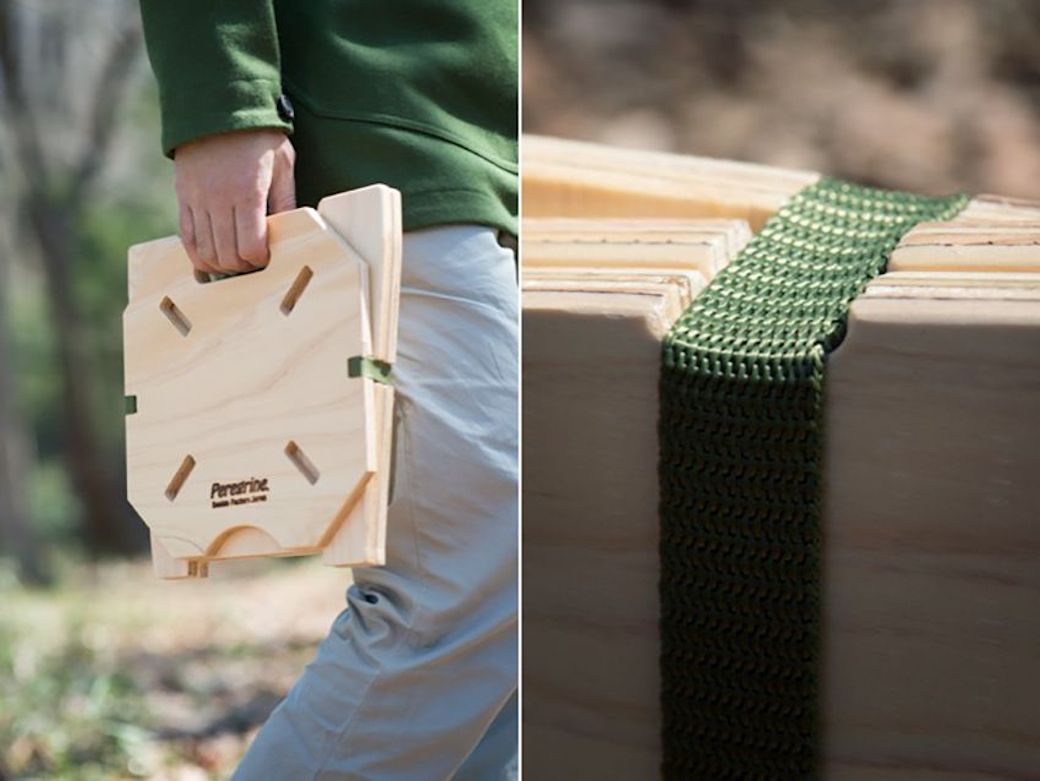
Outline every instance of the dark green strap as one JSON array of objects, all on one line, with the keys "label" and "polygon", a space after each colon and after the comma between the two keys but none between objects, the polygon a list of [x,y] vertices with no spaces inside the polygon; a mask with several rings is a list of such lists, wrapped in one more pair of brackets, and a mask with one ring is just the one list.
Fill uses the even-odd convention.
[{"label": "dark green strap", "polygon": [[803,781],[817,775],[821,535],[820,529],[823,401],[826,356],[843,338],[850,303],[883,268],[899,239],[920,221],[952,219],[965,205],[968,196],[933,198],[867,188],[825,178],[794,196],[679,319],[665,341],[660,393],[661,700],[663,719],[663,774],[666,779],[758,779]]},{"label": "dark green strap", "polygon": [[354,356],[348,359],[348,377],[365,377],[384,384],[391,384],[391,375],[392,369],[391,364],[370,356]]}]

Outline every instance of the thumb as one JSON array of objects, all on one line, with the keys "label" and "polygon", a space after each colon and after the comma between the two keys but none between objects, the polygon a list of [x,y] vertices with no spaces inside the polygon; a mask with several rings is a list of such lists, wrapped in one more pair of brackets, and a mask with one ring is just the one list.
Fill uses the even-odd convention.
[{"label": "thumb", "polygon": [[268,197],[269,213],[274,214],[296,208],[295,184],[294,180],[293,169],[292,165],[275,165]]}]

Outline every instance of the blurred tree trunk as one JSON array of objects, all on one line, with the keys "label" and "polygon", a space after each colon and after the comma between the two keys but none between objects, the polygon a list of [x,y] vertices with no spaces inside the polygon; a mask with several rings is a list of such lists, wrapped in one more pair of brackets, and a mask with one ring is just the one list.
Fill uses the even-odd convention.
[{"label": "blurred tree trunk", "polygon": [[[24,239],[32,243],[41,264],[56,333],[66,461],[82,509],[86,543],[96,552],[135,552],[144,548],[148,537],[126,500],[121,478],[124,470],[106,470],[103,438],[99,436],[92,401],[92,368],[84,340],[84,323],[72,284],[72,271],[84,208],[110,155],[120,122],[122,98],[142,51],[135,4],[105,5],[113,17],[108,40],[101,41],[105,54],[96,80],[84,87],[82,79],[63,78],[57,82],[68,94],[58,95],[39,86],[18,32],[27,28],[22,14],[33,13],[23,4],[0,0],[0,73],[2,77],[3,121],[13,144],[20,176],[16,187],[19,216],[24,218]],[[67,139],[63,148],[48,148],[42,116],[49,107],[74,104],[83,93],[90,96],[81,147],[70,156]],[[66,51],[80,31],[60,14],[35,20],[45,35],[37,36],[54,52]]]},{"label": "blurred tree trunk", "polygon": [[8,284],[9,260],[0,257],[0,553],[11,556],[16,562],[19,578],[26,584],[41,585],[49,580],[38,539],[29,524],[26,497],[25,443],[24,432],[16,414],[13,384],[13,367],[9,347],[9,320],[6,315],[9,299]]},{"label": "blurred tree trunk", "polygon": [[83,508],[83,517],[88,544],[93,551],[128,553],[141,550],[146,538],[126,500],[120,481],[113,480],[104,463],[104,448],[93,418],[91,371],[83,339],[82,319],[71,285],[71,265],[74,259],[74,238],[80,211],[78,204],[65,204],[35,192],[28,194],[25,206],[43,265],[57,341],[62,406],[65,420],[66,456],[75,488]]}]

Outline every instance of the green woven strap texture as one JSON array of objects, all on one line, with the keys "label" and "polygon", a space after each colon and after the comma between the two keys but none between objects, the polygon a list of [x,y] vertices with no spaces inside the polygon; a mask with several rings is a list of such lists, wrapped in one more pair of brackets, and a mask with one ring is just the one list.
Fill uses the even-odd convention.
[{"label": "green woven strap texture", "polygon": [[795,195],[684,313],[665,340],[660,391],[661,698],[663,721],[663,776],[667,779],[718,781],[733,779],[803,780],[817,777],[818,683],[820,658],[822,433],[826,357],[843,339],[850,303],[884,267],[898,240],[918,222],[950,219],[964,207],[968,196],[935,198],[878,190],[826,178]]},{"label": "green woven strap texture", "polygon": [[348,377],[365,377],[384,384],[392,384],[392,366],[388,363],[370,356],[353,356],[348,359]]}]

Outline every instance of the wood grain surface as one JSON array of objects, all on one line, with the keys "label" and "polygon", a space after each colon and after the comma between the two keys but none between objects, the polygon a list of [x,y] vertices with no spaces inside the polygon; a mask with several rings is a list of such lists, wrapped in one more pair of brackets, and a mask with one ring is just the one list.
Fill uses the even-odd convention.
[{"label": "wood grain surface", "polygon": [[[902,242],[897,269],[874,280],[852,307],[848,337],[829,360],[826,405],[825,591],[823,697],[824,777],[834,781],[1040,779],[1040,481],[1040,280],[1034,239],[1036,205],[984,196],[948,225],[921,225]],[[524,292],[524,767],[541,780],[659,777],[657,598],[657,381],[661,338],[679,313],[663,293],[635,297],[538,289]],[[638,153],[618,152],[609,167],[621,177],[586,189],[580,165],[526,169],[542,182],[524,206],[544,216],[622,217],[657,215],[663,186]],[[731,193],[702,208],[709,190],[681,206],[686,217],[731,217],[768,212],[766,198],[739,203]],[[549,286],[540,268],[531,281]],[[569,274],[586,264],[569,259]]]},{"label": "wood grain surface", "polygon": [[[400,237],[388,239],[399,205],[382,189],[370,188],[358,198],[358,213],[367,215],[376,237],[367,245],[355,237],[375,258],[365,260],[311,209],[301,209],[269,217],[271,263],[261,271],[211,282],[197,280],[177,237],[131,247],[129,262],[129,303],[124,316],[125,387],[137,410],[127,415],[128,497],[151,530],[156,571],[162,577],[204,576],[211,561],[255,556],[323,553],[327,563],[338,565],[379,564],[384,560],[386,495],[393,391],[365,377],[349,377],[348,358],[373,354],[373,330],[396,333],[396,306],[380,299],[374,307],[368,286],[370,270],[376,268],[384,280],[382,299],[397,295]],[[378,310],[380,320],[370,322],[370,311]],[[353,201],[349,192],[337,208]]]}]

